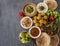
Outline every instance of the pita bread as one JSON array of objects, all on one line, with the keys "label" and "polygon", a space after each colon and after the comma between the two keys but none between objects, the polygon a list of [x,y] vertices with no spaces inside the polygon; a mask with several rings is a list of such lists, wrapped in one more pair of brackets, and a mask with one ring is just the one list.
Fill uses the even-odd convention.
[{"label": "pita bread", "polygon": [[58,35],[53,36],[55,37],[51,37],[51,41],[50,46],[58,46],[59,40],[59,39]]},{"label": "pita bread", "polygon": [[36,42],[37,46],[49,46],[50,44],[50,36],[46,33],[42,33],[40,37],[36,39]]},{"label": "pita bread", "polygon": [[56,9],[58,5],[56,1],[54,0],[47,0],[45,1],[44,1],[48,6],[49,9],[54,10]]}]

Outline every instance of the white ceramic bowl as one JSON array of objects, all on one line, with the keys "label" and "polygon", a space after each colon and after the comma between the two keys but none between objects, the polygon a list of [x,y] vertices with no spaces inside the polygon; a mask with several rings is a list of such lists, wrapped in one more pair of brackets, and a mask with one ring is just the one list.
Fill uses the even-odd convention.
[{"label": "white ceramic bowl", "polygon": [[[22,18],[20,22],[20,25],[25,29],[29,29],[33,24],[33,22],[31,18],[27,16],[23,18]],[[23,26],[22,23],[22,22],[25,18],[29,18],[31,22],[31,25],[28,27]]]},{"label": "white ceramic bowl", "polygon": [[[29,33],[30,37],[35,39],[39,37],[41,35],[41,31],[39,27],[34,26],[29,29]],[[36,37],[32,36],[30,32],[32,28],[37,28],[39,31],[39,33]]]},{"label": "white ceramic bowl", "polygon": [[[42,13],[42,12],[46,13],[48,11],[48,7],[46,3],[45,2],[41,2],[37,4],[37,9],[38,13]],[[41,11],[39,8],[39,7],[43,6],[44,8],[45,9]]]}]

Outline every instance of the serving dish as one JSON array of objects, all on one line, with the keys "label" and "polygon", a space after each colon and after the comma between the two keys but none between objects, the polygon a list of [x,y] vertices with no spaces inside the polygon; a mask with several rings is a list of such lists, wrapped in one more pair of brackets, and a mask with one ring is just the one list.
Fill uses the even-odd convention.
[{"label": "serving dish", "polygon": [[42,2],[41,2],[37,4],[37,9],[38,13],[42,13],[42,12],[46,13],[48,11],[48,7],[46,3]]},{"label": "serving dish", "polygon": [[20,32],[19,36],[19,40],[24,44],[28,43],[32,40],[31,39],[27,31],[23,31],[21,32]]},{"label": "serving dish", "polygon": [[36,6],[37,5],[31,2],[30,2],[28,3],[24,6],[23,11],[26,16],[30,16],[31,17],[36,15],[37,13]]},{"label": "serving dish", "polygon": [[41,35],[41,31],[39,27],[35,26],[33,26],[29,29],[29,33],[31,37],[35,39],[39,37]]},{"label": "serving dish", "polygon": [[25,29],[29,29],[33,24],[33,22],[31,18],[27,16],[23,18],[22,18],[20,22],[21,26]]}]

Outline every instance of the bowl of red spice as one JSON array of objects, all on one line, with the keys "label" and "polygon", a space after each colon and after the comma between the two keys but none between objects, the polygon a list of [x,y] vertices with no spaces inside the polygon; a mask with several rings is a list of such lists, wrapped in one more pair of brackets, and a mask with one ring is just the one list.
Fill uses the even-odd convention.
[{"label": "bowl of red spice", "polygon": [[39,27],[35,26],[34,26],[29,29],[29,33],[30,37],[35,39],[39,37],[41,35],[41,31]]}]

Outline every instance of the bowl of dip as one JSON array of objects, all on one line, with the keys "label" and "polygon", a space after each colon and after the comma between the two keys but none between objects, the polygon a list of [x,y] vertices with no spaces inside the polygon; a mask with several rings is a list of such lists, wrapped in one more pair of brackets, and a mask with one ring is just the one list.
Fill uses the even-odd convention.
[{"label": "bowl of dip", "polygon": [[39,37],[41,35],[41,31],[39,27],[35,26],[34,26],[29,29],[29,33],[30,37],[35,39]]},{"label": "bowl of dip", "polygon": [[33,22],[31,18],[27,16],[23,18],[22,18],[20,22],[21,25],[24,29],[28,29],[32,26]]}]

